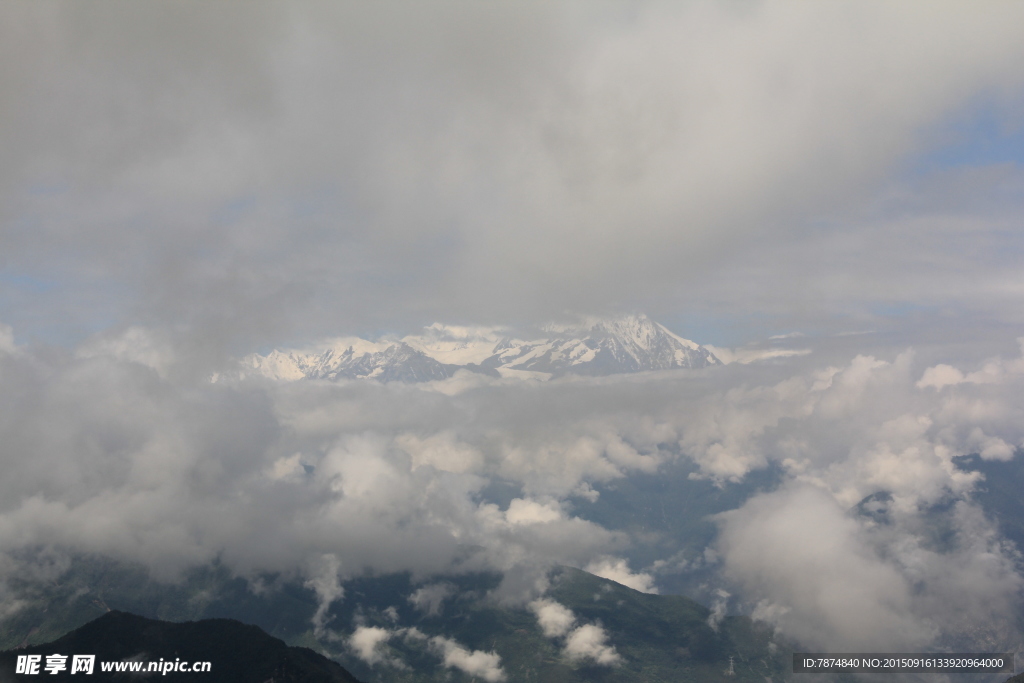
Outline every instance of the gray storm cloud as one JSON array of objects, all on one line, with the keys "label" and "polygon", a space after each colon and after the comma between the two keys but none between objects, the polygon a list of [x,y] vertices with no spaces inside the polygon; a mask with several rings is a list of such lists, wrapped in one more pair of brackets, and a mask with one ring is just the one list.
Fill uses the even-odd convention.
[{"label": "gray storm cloud", "polygon": [[[107,2],[78,5],[3,4],[0,124],[5,151],[0,236],[11,306],[18,312],[42,289],[47,305],[30,319],[45,334],[79,337],[102,319],[192,330],[199,352],[246,351],[270,339],[418,325],[437,318],[499,323],[542,320],[565,309],[590,311],[646,304],[653,314],[727,292],[756,296],[764,287],[743,288],[756,268],[739,258],[770,245],[795,247],[810,229],[806,216],[828,216],[878,188],[902,159],[938,143],[933,132],[979,101],[1008,112],[1023,83],[1020,8],[1014,5],[844,3],[796,8],[781,4],[495,4],[289,3],[139,5]],[[818,239],[833,250],[878,224],[847,216]],[[707,264],[733,257],[747,277],[720,282],[695,297],[686,293],[720,271]],[[887,295],[865,285],[868,298],[922,290],[923,272],[907,279],[886,269]],[[921,234],[947,234],[900,221],[887,231],[909,257]],[[939,258],[957,259],[962,239],[936,241]],[[977,216],[967,222],[996,238],[1000,226]],[[859,279],[838,278],[856,300]],[[868,253],[842,271],[876,262]],[[809,256],[799,266],[819,272]]]}]

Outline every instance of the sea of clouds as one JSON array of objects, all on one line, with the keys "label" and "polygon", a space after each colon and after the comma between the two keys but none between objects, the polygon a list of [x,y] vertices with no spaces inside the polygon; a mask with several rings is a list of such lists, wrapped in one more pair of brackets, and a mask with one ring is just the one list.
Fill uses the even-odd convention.
[{"label": "sea of clouds", "polygon": [[[176,379],[170,347],[155,355],[129,353],[147,333],[134,328],[121,337],[96,338],[73,353],[14,345],[8,332],[0,350],[0,435],[4,474],[0,487],[0,579],[54,578],[83,552],[143,564],[158,581],[177,581],[187,570],[217,561],[244,578],[274,573],[304,581],[322,600],[319,618],[344,594],[344,580],[367,573],[411,572],[417,581],[472,571],[500,571],[506,578],[490,598],[509,605],[532,605],[543,623],[554,623],[551,606],[542,602],[548,568],[561,564],[581,567],[646,592],[658,591],[655,567],[630,567],[624,556],[637,539],[583,518],[575,511],[582,501],[599,501],[601,486],[688,459],[697,465],[694,474],[726,487],[769,465],[784,471],[781,485],[715,517],[720,532],[708,551],[732,610],[745,610],[808,646],[824,648],[920,648],[953,641],[989,645],[1014,637],[1023,586],[1019,554],[970,498],[981,476],[955,467],[953,457],[973,452],[990,459],[1010,460],[1024,439],[1024,409],[1016,399],[1024,387],[1024,360],[995,358],[979,367],[924,366],[910,349],[889,359],[857,355],[841,366],[816,367],[813,355],[785,363],[554,381],[503,380],[467,373],[434,383],[220,381]],[[484,492],[495,481],[517,490],[507,505],[489,501]],[[449,595],[414,595],[426,611]],[[4,595],[6,612],[17,609],[18,594],[9,588]],[[874,494],[872,514],[857,514],[858,504]],[[936,523],[948,530],[943,544],[934,541]]]}]

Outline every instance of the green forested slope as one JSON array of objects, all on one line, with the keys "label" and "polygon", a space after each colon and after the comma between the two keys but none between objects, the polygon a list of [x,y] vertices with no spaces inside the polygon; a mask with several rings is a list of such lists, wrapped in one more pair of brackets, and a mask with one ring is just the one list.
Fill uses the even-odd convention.
[{"label": "green forested slope", "polygon": [[[458,668],[446,667],[430,639],[436,636],[454,640],[470,651],[496,652],[509,681],[651,681],[781,680],[786,676],[790,651],[771,642],[771,632],[743,617],[726,617],[715,631],[708,624],[708,609],[682,596],[648,595],[575,569],[555,570],[547,596],[572,610],[579,624],[601,625],[621,661],[615,666],[601,666],[587,660],[571,662],[564,655],[564,639],[545,637],[534,614],[523,606],[502,606],[487,597],[500,578],[486,574],[447,578],[456,593],[433,615],[415,609],[407,599],[416,586],[406,574],[353,580],[346,584],[346,597],[331,608],[328,630],[315,635],[311,620],[317,605],[313,592],[293,583],[270,584],[258,595],[244,582],[215,569],[198,572],[179,584],[160,584],[147,579],[141,571],[98,561],[84,564],[3,624],[4,650],[25,643],[48,642],[113,608],[172,621],[228,617],[257,625],[290,644],[311,647],[334,658],[359,679],[376,682],[410,683],[473,680]],[[415,627],[424,637],[417,640],[394,637],[383,648],[391,662],[370,666],[357,657],[346,640],[359,624],[397,630]],[[731,657],[734,675],[728,675]]]}]

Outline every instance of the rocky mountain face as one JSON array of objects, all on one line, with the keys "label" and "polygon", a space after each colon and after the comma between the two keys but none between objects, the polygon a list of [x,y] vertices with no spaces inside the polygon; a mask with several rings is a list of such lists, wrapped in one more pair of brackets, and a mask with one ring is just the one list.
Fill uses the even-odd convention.
[{"label": "rocky mountain face", "polygon": [[316,348],[304,350],[276,350],[266,355],[252,354],[241,361],[240,375],[260,375],[278,380],[319,379],[333,380],[370,378],[385,381],[417,382],[444,379],[463,369],[495,376],[546,379],[572,374],[594,376],[679,368],[700,368],[722,364],[710,351],[696,343],[679,337],[642,314],[609,320],[593,320],[577,325],[547,327],[545,338],[526,340],[514,337],[501,328],[469,328],[434,324],[418,335],[411,335],[398,340],[369,341],[357,338],[340,338]]}]

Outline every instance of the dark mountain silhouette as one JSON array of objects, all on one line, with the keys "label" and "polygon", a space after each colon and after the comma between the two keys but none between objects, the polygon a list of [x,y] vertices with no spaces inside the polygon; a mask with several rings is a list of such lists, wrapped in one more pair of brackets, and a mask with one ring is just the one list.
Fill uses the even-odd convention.
[{"label": "dark mountain silhouette", "polygon": [[[0,653],[0,681],[40,680],[105,680],[116,681],[164,678],[160,673],[139,674],[102,672],[100,663],[104,661],[157,661],[211,662],[210,672],[168,672],[165,679],[179,683],[359,683],[352,675],[337,663],[307,648],[291,647],[257,627],[229,619],[208,619],[194,622],[174,623],[148,619],[125,612],[112,611],[52,642]],[[55,675],[42,671],[37,675],[15,675],[17,655],[42,655],[43,666],[47,656],[55,653],[68,656],[66,670]],[[71,656],[77,654],[96,654],[96,664],[92,675],[70,674]]]}]

